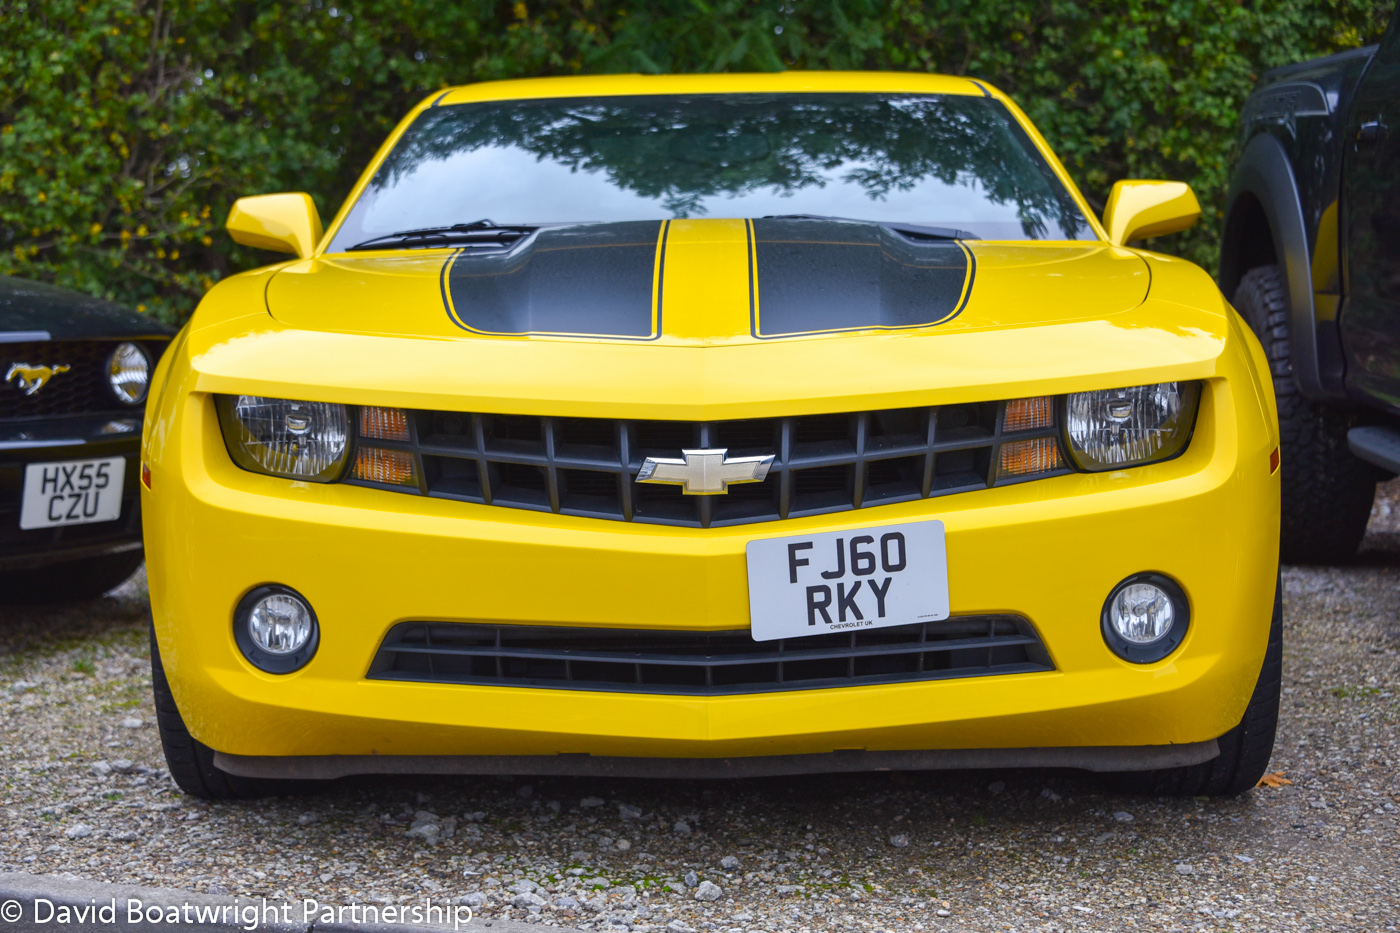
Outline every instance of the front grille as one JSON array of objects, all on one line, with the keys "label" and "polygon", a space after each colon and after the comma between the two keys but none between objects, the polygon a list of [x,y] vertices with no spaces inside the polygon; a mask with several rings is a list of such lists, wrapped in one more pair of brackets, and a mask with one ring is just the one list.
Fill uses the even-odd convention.
[{"label": "front grille", "polygon": [[[140,413],[142,406],[122,404],[112,393],[106,371],[109,356],[122,339],[0,343],[0,379],[6,379],[15,363],[33,366],[68,365],[69,371],[55,374],[32,395],[27,395],[19,386],[18,377],[0,384],[0,420],[104,412]],[[144,346],[155,367],[168,341],[162,338],[129,341]]]},{"label": "front grille", "polygon": [[956,617],[946,621],[768,642],[753,642],[748,630],[694,632],[454,623],[400,623],[392,629],[381,646],[368,673],[369,679],[684,695],[727,695],[1049,671],[1054,669],[1045,648],[1029,622],[1015,615]]},{"label": "front grille", "polygon": [[[502,506],[625,521],[704,527],[750,523],[842,511],[943,495],[1067,473],[1065,456],[1055,457],[1053,468],[1028,476],[999,476],[1001,442],[1046,438],[1053,450],[1059,443],[1055,424],[1010,434],[1002,431],[1004,402],[981,402],[929,407],[778,418],[704,422],[643,421],[424,411],[409,412],[409,440],[400,442],[361,438],[360,445],[411,452],[416,466],[417,485],[390,485],[352,479],[346,481],[388,490]],[[678,486],[636,483],[635,479],[646,457],[677,458],[683,449],[727,448],[731,457],[774,454],[774,462],[764,482],[731,485],[725,495],[685,495]]]}]

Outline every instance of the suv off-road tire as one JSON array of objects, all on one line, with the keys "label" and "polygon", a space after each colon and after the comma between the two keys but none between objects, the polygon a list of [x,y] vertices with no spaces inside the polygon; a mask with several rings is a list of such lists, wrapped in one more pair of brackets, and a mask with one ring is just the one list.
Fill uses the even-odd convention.
[{"label": "suv off-road tire", "polygon": [[161,742],[170,773],[181,790],[194,797],[209,800],[235,800],[301,793],[315,788],[319,782],[250,778],[231,774],[218,768],[213,761],[214,751],[191,736],[178,710],[165,675],[153,626],[150,631],[152,679],[157,721]]},{"label": "suv off-road tire", "polygon": [[1317,404],[1301,396],[1293,379],[1286,288],[1282,272],[1276,264],[1252,268],[1241,280],[1232,303],[1260,340],[1269,362],[1279,411],[1282,496],[1281,557],[1285,563],[1338,564],[1353,560],[1368,524],[1377,483],[1387,477],[1386,473],[1349,453],[1346,433],[1360,422],[1358,412]]},{"label": "suv off-road tire", "polygon": [[78,559],[36,568],[0,572],[0,603],[15,605],[46,604],[81,601],[98,597],[122,584],[139,568],[143,560],[143,552],[139,549]]},{"label": "suv off-road tire", "polygon": [[1217,740],[1220,751],[1219,756],[1202,764],[1144,772],[1114,774],[1114,783],[1120,791],[1159,796],[1236,796],[1256,786],[1265,772],[1272,754],[1279,714],[1282,667],[1282,579],[1277,584],[1266,653],[1254,691],[1240,723]]}]

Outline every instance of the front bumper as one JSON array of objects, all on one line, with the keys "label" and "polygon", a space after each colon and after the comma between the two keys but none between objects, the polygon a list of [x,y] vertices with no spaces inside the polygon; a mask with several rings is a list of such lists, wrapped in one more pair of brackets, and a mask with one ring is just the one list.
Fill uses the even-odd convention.
[{"label": "front bumper", "polygon": [[[153,490],[145,495],[148,564],[157,637],[177,703],[194,737],[228,756],[557,756],[717,758],[892,751],[1160,746],[1209,742],[1238,723],[1262,665],[1277,572],[1278,478],[1268,465],[1276,440],[1247,375],[1208,380],[1193,441],[1183,456],[1169,462],[1119,472],[1062,476],[1001,488],[782,522],[707,529],[638,525],[399,495],[363,487],[298,483],[243,472],[228,460],[209,395],[191,391],[174,397],[159,415],[178,425],[153,461]],[[744,546],[753,537],[868,527],[925,518],[945,522],[953,614],[1015,613],[1033,623],[1055,664],[1052,672],[760,694],[695,697],[369,680],[365,676],[384,635],[399,621],[449,621],[710,630],[748,626]],[[1156,665],[1129,665],[1107,650],[1098,628],[1105,595],[1122,578],[1145,569],[1166,573],[1183,585],[1192,603],[1192,627],[1179,651]],[[230,617],[241,595],[262,582],[290,585],[311,600],[323,627],[318,654],[300,673],[277,676],[254,670],[235,647]]]},{"label": "front bumper", "polygon": [[[128,415],[110,414],[55,417],[0,424],[0,570],[23,570],[122,551],[137,550],[143,545],[139,491],[140,421]],[[26,465],[33,463],[96,459],[121,456],[126,462],[120,516],[116,520],[39,529],[21,529],[19,523]]]}]

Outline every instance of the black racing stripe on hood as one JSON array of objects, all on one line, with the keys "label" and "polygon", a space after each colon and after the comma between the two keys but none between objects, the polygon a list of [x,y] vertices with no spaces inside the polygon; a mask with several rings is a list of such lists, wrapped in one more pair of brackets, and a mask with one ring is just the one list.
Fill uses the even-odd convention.
[{"label": "black racing stripe on hood", "polygon": [[965,305],[972,288],[976,262],[969,250],[957,240],[913,240],[876,223],[774,218],[749,222],[751,319],[752,336],[763,339],[874,329],[904,329],[935,326],[955,318]]},{"label": "black racing stripe on hood", "polygon": [[443,300],[455,324],[474,333],[497,336],[572,336],[640,340],[655,340],[661,332],[661,279],[667,222],[641,221],[545,228],[505,251],[458,250],[444,265],[442,275]]}]

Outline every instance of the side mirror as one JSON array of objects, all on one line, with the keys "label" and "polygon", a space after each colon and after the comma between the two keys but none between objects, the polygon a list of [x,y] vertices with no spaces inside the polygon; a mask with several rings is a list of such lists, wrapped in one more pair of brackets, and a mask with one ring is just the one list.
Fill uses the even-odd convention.
[{"label": "side mirror", "polygon": [[252,247],[274,251],[292,253],[301,258],[310,257],[322,235],[323,229],[314,201],[307,193],[270,194],[240,198],[235,202],[225,225],[235,242]]},{"label": "side mirror", "polygon": [[1201,213],[1201,207],[1190,186],[1181,182],[1163,181],[1126,180],[1117,182],[1112,188],[1103,216],[1103,223],[1113,244],[1121,246],[1131,241],[1164,235],[1187,229],[1197,221]]}]

